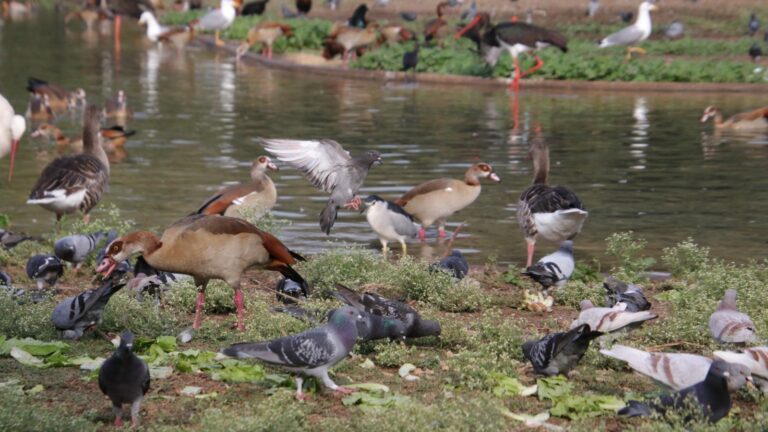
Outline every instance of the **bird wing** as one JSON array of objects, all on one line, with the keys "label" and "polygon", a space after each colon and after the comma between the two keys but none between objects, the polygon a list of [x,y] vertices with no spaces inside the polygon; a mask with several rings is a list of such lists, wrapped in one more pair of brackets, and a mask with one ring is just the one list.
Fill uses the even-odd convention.
[{"label": "bird wing", "polygon": [[334,190],[353,162],[350,155],[338,142],[331,140],[307,140],[259,139],[261,145],[269,152],[282,161],[302,171],[306,178],[317,188],[325,192],[330,193]]},{"label": "bird wing", "polygon": [[629,45],[640,41],[643,37],[643,31],[634,25],[631,25],[604,38],[600,43],[600,47],[607,47],[619,45]]},{"label": "bird wing", "polygon": [[242,358],[255,358],[274,365],[296,368],[313,368],[327,364],[337,355],[337,348],[327,326],[321,326],[296,335],[281,338],[266,342],[254,343],[244,343],[232,345],[223,351],[226,355]]},{"label": "bird wing", "polygon": [[444,190],[450,187],[454,181],[454,179],[444,178],[442,179],[438,179],[427,181],[416,186],[401,197],[394,201],[394,203],[400,206],[405,206],[413,199],[418,196],[423,195],[440,190]]},{"label": "bird wing", "polygon": [[220,9],[216,9],[209,12],[202,17],[196,24],[197,28],[204,30],[214,30],[222,28],[226,26],[228,22],[226,18]]},{"label": "bird wing", "polygon": [[583,205],[576,194],[566,187],[558,186],[551,187],[545,184],[534,184],[523,191],[520,197],[520,201],[527,203],[527,207],[531,213],[551,213],[559,210],[572,209],[572,208],[584,210]]}]

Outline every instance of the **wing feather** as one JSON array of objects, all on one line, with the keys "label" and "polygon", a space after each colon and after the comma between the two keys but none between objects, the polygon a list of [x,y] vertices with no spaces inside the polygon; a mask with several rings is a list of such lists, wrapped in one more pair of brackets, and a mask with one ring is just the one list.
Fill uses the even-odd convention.
[{"label": "wing feather", "polygon": [[266,139],[258,140],[264,148],[280,160],[302,171],[306,178],[317,188],[325,192],[330,193],[335,189],[340,180],[339,169],[346,169],[353,164],[351,156],[338,142],[331,140],[304,140]]}]

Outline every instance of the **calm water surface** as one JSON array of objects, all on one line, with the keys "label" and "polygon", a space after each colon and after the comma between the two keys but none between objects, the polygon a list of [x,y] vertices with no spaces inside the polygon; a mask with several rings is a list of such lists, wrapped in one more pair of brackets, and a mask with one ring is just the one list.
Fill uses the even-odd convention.
[{"label": "calm water surface", "polygon": [[[372,169],[362,193],[395,198],[417,183],[439,177],[461,178],[468,164],[481,160],[492,164],[503,182],[484,185],[480,199],[450,220],[449,228],[468,222],[456,244],[480,264],[491,254],[504,263],[524,261],[525,245],[515,221],[517,198],[533,177],[526,149],[536,126],[551,149],[551,182],[574,188],[591,213],[577,244],[579,258],[602,257],[605,237],[617,231],[633,230],[648,240],[651,255],[689,236],[712,248],[713,255],[741,262],[765,256],[768,203],[768,135],[714,135],[711,126],[698,123],[704,107],[714,103],[730,114],[768,104],[764,95],[565,92],[524,91],[519,101],[519,130],[514,130],[513,99],[504,92],[455,87],[407,86],[401,84],[338,79],[235,65],[232,57],[193,46],[183,53],[146,44],[136,27],[127,24],[120,58],[115,56],[110,35],[86,34],[77,26],[63,27],[63,17],[49,14],[30,22],[7,23],[0,28],[0,90],[20,113],[27,107],[26,78],[31,75],[70,87],[83,87],[96,104],[123,88],[136,115],[129,127],[140,132],[127,144],[128,158],[112,168],[109,191],[102,202],[115,204],[140,227],[159,229],[192,210],[221,186],[248,179],[250,160],[265,152],[253,141],[256,136],[290,138],[333,138],[353,153],[374,148],[383,152],[385,163]],[[276,214],[293,222],[280,236],[291,248],[308,253],[349,243],[373,248],[379,246],[362,215],[342,212],[330,238],[320,232],[317,219],[326,199],[295,170],[282,164],[280,172],[272,175],[280,194]],[[39,207],[24,204],[30,188],[53,153],[51,146],[24,136],[13,183],[0,182],[0,211],[11,215],[15,229],[38,233],[50,232],[55,216]],[[78,116],[64,116],[55,121],[69,135],[79,134],[82,125]],[[443,252],[433,238],[425,245],[408,248],[420,256]],[[540,242],[539,252],[549,252],[555,246]],[[7,161],[3,159],[1,173],[7,172]]]}]

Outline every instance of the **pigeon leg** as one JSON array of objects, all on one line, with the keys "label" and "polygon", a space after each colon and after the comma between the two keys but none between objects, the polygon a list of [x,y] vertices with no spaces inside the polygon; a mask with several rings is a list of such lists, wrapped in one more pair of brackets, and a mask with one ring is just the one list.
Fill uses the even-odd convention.
[{"label": "pigeon leg", "polygon": [[425,241],[426,237],[424,226],[419,229],[418,236],[421,241]]},{"label": "pigeon leg", "polygon": [[198,330],[196,329],[200,329],[203,312],[205,299],[205,290],[207,283],[206,281],[199,289],[196,301],[196,306],[195,319],[193,325],[193,329]]},{"label": "pigeon leg", "polygon": [[359,210],[359,209],[362,204],[362,199],[358,196],[356,196],[353,198],[344,205],[346,208],[350,208],[355,210]]},{"label": "pigeon leg", "polygon": [[296,397],[298,400],[305,401],[309,399],[309,395],[305,394],[303,391],[303,384],[304,378],[300,376],[296,376],[295,380],[297,385]]},{"label": "pigeon leg", "polygon": [[522,71],[521,77],[525,76],[532,73],[541,68],[544,64],[544,62],[535,54],[534,53],[534,57],[536,60],[536,65],[523,72]]},{"label": "pigeon leg", "polygon": [[234,301],[236,307],[237,319],[237,328],[240,332],[245,330],[244,321],[244,302],[242,290],[238,286],[235,290]]},{"label": "pigeon leg", "polygon": [[344,387],[338,385],[332,381],[328,374],[328,369],[324,368],[319,370],[319,374],[318,378],[322,380],[324,385],[334,391],[343,394],[350,394],[355,392],[355,390]]},{"label": "pigeon leg", "polygon": [[526,268],[531,266],[535,248],[535,242],[531,241],[527,241],[527,255]]},{"label": "pigeon leg", "polygon": [[114,406],[114,404],[112,410],[115,416],[114,425],[116,427],[121,427],[123,426],[122,419],[122,407],[120,406]]},{"label": "pigeon leg", "polygon": [[143,398],[139,397],[137,400],[132,403],[130,413],[131,411],[131,420],[132,428],[138,427],[139,423],[139,413],[141,405]]}]

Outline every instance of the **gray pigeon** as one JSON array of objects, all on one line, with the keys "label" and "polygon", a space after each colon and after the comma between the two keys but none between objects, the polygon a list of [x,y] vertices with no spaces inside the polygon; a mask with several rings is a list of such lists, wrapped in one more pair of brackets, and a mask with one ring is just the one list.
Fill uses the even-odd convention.
[{"label": "gray pigeon", "polygon": [[40,237],[28,236],[24,234],[14,233],[0,228],[0,245],[6,249],[10,249],[23,242],[28,240],[39,241],[43,240]]},{"label": "gray pigeon", "polygon": [[405,324],[401,321],[397,319],[386,317],[376,314],[358,310],[362,318],[357,322],[358,328],[358,336],[360,340],[364,342],[388,338],[393,341],[398,340],[405,340],[407,333],[407,329]]},{"label": "gray pigeon", "polygon": [[749,368],[755,382],[760,388],[762,392],[768,394],[768,347],[764,346],[743,349],[742,352],[722,351],[714,351],[713,356],[717,359],[732,363],[741,364]]},{"label": "gray pigeon", "polygon": [[666,37],[670,39],[676,39],[681,38],[684,34],[684,26],[682,22],[675,20],[666,28],[665,33]]},{"label": "gray pigeon", "polygon": [[78,234],[64,237],[56,241],[54,245],[54,252],[57,257],[65,261],[76,264],[78,268],[96,248],[100,243],[107,245],[119,235],[113,230],[108,232],[100,232],[89,234]]},{"label": "gray pigeon", "polygon": [[102,282],[100,287],[85,291],[75,296],[68,297],[57,304],[52,313],[52,321],[57,330],[62,331],[62,337],[66,339],[80,339],[86,329],[101,323],[101,316],[105,307],[112,295],[125,286],[125,269],[118,269],[109,278]]},{"label": "gray pigeon", "polygon": [[555,252],[543,257],[535,264],[527,268],[522,274],[530,277],[540,284],[545,292],[554,285],[558,290],[564,285],[572,275],[575,269],[575,262],[573,254],[573,243],[570,239],[562,242],[560,248]]},{"label": "gray pigeon", "polygon": [[330,311],[328,314],[324,314],[318,310],[307,310],[295,304],[287,304],[282,307],[274,307],[270,310],[277,313],[284,313],[298,320],[306,322],[315,326],[329,317],[327,315],[331,315],[334,310]]},{"label": "gray pigeon", "polygon": [[650,310],[651,304],[644,295],[641,287],[632,284],[628,284],[619,280],[612,276],[608,276],[604,281],[603,285],[607,292],[606,299],[606,307],[612,307],[619,303],[625,303],[627,306],[625,310],[629,312],[634,312]]},{"label": "gray pigeon", "polygon": [[389,299],[374,293],[366,292],[361,295],[345,286],[340,284],[336,284],[337,291],[333,293],[336,298],[359,311],[374,315],[378,315],[384,318],[395,320],[402,322],[405,327],[405,335],[410,338],[415,338],[429,336],[438,336],[441,332],[441,326],[438,321],[422,319],[419,313],[410,306],[400,301]]},{"label": "gray pigeon", "polygon": [[716,310],[710,317],[709,322],[709,326],[712,337],[720,343],[730,343],[747,344],[757,342],[756,328],[749,316],[743,313],[738,311],[736,303],[736,290],[730,289],[725,292],[723,300],[719,302]]},{"label": "gray pigeon", "polygon": [[64,273],[64,266],[60,259],[55,256],[47,254],[40,254],[34,256],[29,259],[26,265],[26,271],[31,280],[35,280],[39,290],[42,290],[47,283],[49,287],[55,287],[58,280]]},{"label": "gray pigeon", "polygon": [[632,369],[661,383],[674,390],[681,390],[704,380],[712,360],[703,356],[685,353],[669,353],[647,352],[615,343],[610,349],[601,349],[600,354],[626,362]]},{"label": "gray pigeon", "polygon": [[128,290],[134,293],[138,301],[143,301],[145,294],[155,299],[158,304],[160,299],[160,298],[167,289],[167,285],[163,283],[157,275],[148,276],[140,272],[127,282],[126,287]]},{"label": "gray pigeon", "polygon": [[476,0],[473,0],[468,9],[464,11],[461,15],[461,20],[464,21],[472,21],[475,17],[477,13],[477,7]]},{"label": "gray pigeon", "polygon": [[292,10],[286,5],[282,3],[281,8],[281,12],[283,17],[287,19],[295,18],[299,16],[299,13]]},{"label": "gray pigeon", "polygon": [[[645,403],[633,400],[628,402],[627,406],[621,409],[617,414],[631,417],[640,416],[650,416],[654,411],[663,414],[672,409],[680,409],[688,406],[686,399],[692,398],[702,413],[710,423],[715,423],[729,414],[732,404],[729,391],[734,391],[753,379],[749,376],[749,369],[742,365],[729,363],[718,360],[712,363],[704,380],[694,385],[672,394],[661,397],[657,402]],[[683,419],[687,422],[692,420],[694,416],[690,415]]]},{"label": "gray pigeon", "polygon": [[311,291],[309,286],[306,281],[303,280],[299,282],[284,277],[278,281],[276,288],[276,294],[277,300],[285,304],[290,304],[295,303],[301,297],[308,297]]},{"label": "gray pigeon", "polygon": [[388,242],[393,241],[397,241],[402,245],[403,255],[407,255],[407,246],[405,240],[409,238],[414,238],[418,233],[419,227],[415,223],[412,215],[411,215],[400,206],[390,201],[385,200],[376,195],[370,195],[364,199],[366,218],[369,224],[378,237],[382,245],[382,253],[386,255],[388,248]]},{"label": "gray pigeon", "polygon": [[100,390],[111,399],[115,416],[114,426],[122,427],[122,404],[131,404],[131,422],[134,429],[139,423],[139,412],[142,401],[150,386],[150,376],[149,369],[145,361],[136,356],[132,351],[134,337],[132,333],[126,330],[121,334],[119,346],[110,358],[103,363],[99,371],[98,381]]},{"label": "gray pigeon", "polygon": [[586,12],[587,17],[591,18],[595,16],[600,7],[599,0],[589,0],[588,6],[587,13]]},{"label": "gray pigeon", "polygon": [[623,303],[619,303],[612,308],[595,307],[590,300],[584,300],[580,302],[581,311],[578,318],[571,323],[571,329],[583,324],[589,324],[592,329],[604,333],[609,333],[617,331],[629,326],[638,325],[645,321],[657,318],[657,316],[649,311],[631,312],[626,311],[627,304]]},{"label": "gray pigeon", "polygon": [[0,286],[4,287],[3,289],[8,291],[12,290],[13,286],[13,280],[11,276],[7,273],[0,271]]},{"label": "gray pigeon", "polygon": [[350,389],[339,386],[332,381],[328,374],[328,369],[344,359],[351,351],[358,336],[357,320],[363,319],[357,310],[348,306],[336,310],[331,316],[327,324],[313,328],[298,334],[262,342],[234,344],[219,351],[223,355],[236,358],[254,358],[297,374],[296,378],[297,388],[296,396],[300,399],[305,399],[302,387],[304,376],[312,376],[321,380],[326,387],[341,393],[351,393]]},{"label": "gray pigeon", "polygon": [[523,356],[532,363],[535,373],[541,375],[552,376],[560,374],[567,375],[578,363],[586,352],[592,340],[602,335],[602,333],[591,331],[588,324],[583,324],[566,332],[551,333],[538,340],[528,340],[522,346]]},{"label": "gray pigeon", "polygon": [[259,139],[260,144],[269,152],[282,161],[302,171],[306,178],[317,188],[331,195],[324,210],[320,213],[320,227],[328,235],[337,217],[337,212],[340,207],[345,206],[359,210],[361,201],[357,194],[365,179],[371,166],[376,162],[383,163],[379,151],[368,151],[360,156],[353,158],[338,142],[331,140],[311,140]]},{"label": "gray pigeon", "polygon": [[748,29],[750,36],[754,36],[757,31],[759,30],[760,24],[760,23],[755,13],[754,12],[750,14],[750,18],[748,22]]},{"label": "gray pigeon", "polygon": [[413,12],[405,11],[400,13],[401,18],[406,21],[409,22],[415,21],[418,17],[417,13]]},{"label": "gray pigeon", "polygon": [[456,279],[462,279],[469,273],[469,265],[467,261],[459,250],[453,249],[450,255],[444,257],[437,263],[432,265],[431,268],[434,269],[446,271],[452,275]]}]

